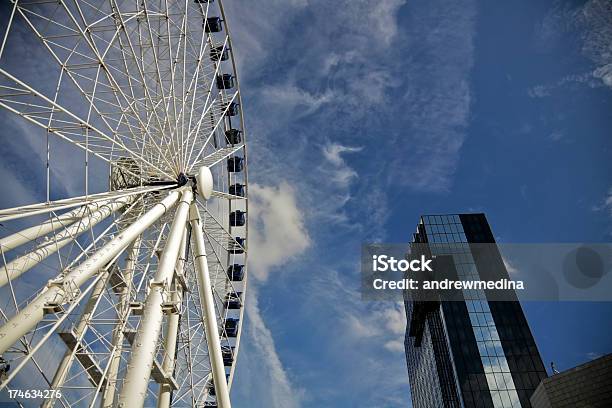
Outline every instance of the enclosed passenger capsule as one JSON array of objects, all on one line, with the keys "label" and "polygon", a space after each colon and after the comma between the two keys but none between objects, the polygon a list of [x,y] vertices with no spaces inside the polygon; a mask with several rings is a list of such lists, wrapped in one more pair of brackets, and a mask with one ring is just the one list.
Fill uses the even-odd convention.
[{"label": "enclosed passenger capsule", "polygon": [[217,75],[216,80],[217,88],[220,89],[230,89],[234,87],[234,78],[232,74],[219,74],[221,75]]},{"label": "enclosed passenger capsule", "polygon": [[241,172],[243,169],[243,158],[239,157],[229,157],[227,161],[228,167],[228,171],[231,172]]},{"label": "enclosed passenger capsule", "polygon": [[244,226],[246,223],[246,212],[238,210],[231,212],[229,218],[230,222],[230,226],[239,227]]},{"label": "enclosed passenger capsule", "polygon": [[210,55],[211,60],[215,62],[228,60],[229,56],[228,48],[223,46],[224,45],[220,45],[211,48]]},{"label": "enclosed passenger capsule", "polygon": [[222,31],[222,21],[220,17],[208,17],[205,21],[205,32],[208,33],[213,33]]},{"label": "enclosed passenger capsule", "polygon": [[225,116],[231,117],[236,116],[239,114],[239,106],[241,106],[237,103],[233,102],[229,104],[228,104],[226,108],[227,108],[225,112]]},{"label": "enclosed passenger capsule", "polygon": [[234,347],[226,346],[222,346],[221,348],[224,364],[226,366],[231,366],[233,359]]},{"label": "enclosed passenger capsule", "polygon": [[246,240],[245,239],[240,237],[236,237],[235,240],[237,244],[236,244],[229,249],[229,252],[233,254],[240,254],[244,253],[245,244]]},{"label": "enclosed passenger capsule", "polygon": [[228,278],[232,281],[242,281],[244,277],[244,265],[236,264],[234,264],[229,266],[227,272]]},{"label": "enclosed passenger capsule", "polygon": [[224,330],[227,336],[230,337],[236,337],[238,333],[239,319],[237,318],[227,318],[224,323]]},{"label": "enclosed passenger capsule", "polygon": [[238,183],[234,184],[229,187],[229,194],[241,197],[245,197],[245,185]]},{"label": "enclosed passenger capsule", "polygon": [[224,306],[226,309],[230,309],[234,310],[236,309],[240,309],[242,306],[241,292],[236,292],[238,293],[230,293],[226,294],[224,301]]},{"label": "enclosed passenger capsule", "polygon": [[234,145],[239,144],[242,142],[242,136],[241,138],[242,131],[235,129],[229,129],[225,131],[226,140],[228,144]]},{"label": "enclosed passenger capsule", "polygon": [[[214,381],[212,378],[207,382],[206,386],[210,395],[214,397],[215,395],[216,397],[216,393],[214,385]],[[209,401],[204,404],[204,407],[217,407],[217,403],[212,401]],[[226,373],[226,381],[229,381],[229,374]]]},{"label": "enclosed passenger capsule", "polygon": [[216,392],[213,379],[211,378],[212,379],[208,382],[207,386],[209,394],[209,395],[214,396],[216,396]]}]

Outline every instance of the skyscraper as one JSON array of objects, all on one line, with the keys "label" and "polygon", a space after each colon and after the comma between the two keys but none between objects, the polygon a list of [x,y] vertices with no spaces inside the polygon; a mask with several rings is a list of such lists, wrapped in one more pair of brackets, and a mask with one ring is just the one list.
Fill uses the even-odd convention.
[{"label": "skyscraper", "polygon": [[[416,408],[532,408],[529,399],[542,379],[546,377],[546,372],[519,301],[492,301],[484,291],[472,290],[463,292],[463,301],[416,301],[406,297],[405,305],[407,318],[405,347],[413,404]],[[470,244],[495,243],[494,237],[484,214],[422,216],[413,237],[413,242],[426,245],[433,255],[440,256],[445,255],[451,259],[455,272],[460,279],[479,279],[484,269],[490,267],[473,255]],[[496,246],[491,245],[497,261],[495,267],[499,276],[509,277]]]}]

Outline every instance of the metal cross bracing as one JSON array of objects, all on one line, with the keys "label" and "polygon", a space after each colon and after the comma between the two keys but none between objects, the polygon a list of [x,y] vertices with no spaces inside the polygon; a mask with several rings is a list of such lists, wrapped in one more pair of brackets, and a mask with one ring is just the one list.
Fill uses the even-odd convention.
[{"label": "metal cross bracing", "polygon": [[[11,366],[0,373],[0,392],[19,387],[55,390],[41,403],[43,407],[230,406],[229,391],[233,381],[242,328],[246,290],[248,182],[244,123],[232,44],[222,3],[204,0],[175,1],[163,0],[96,0],[12,1],[3,4],[0,15],[5,15],[0,56],[0,118],[20,117],[30,138],[38,138],[40,149],[35,159],[44,164],[43,184],[33,180],[44,201],[37,204],[25,203],[0,211],[0,357]],[[56,175],[62,172],[80,183],[82,190],[66,199],[66,187]],[[107,178],[108,191],[100,192],[101,180]],[[11,396],[19,405],[31,403],[18,396]]]}]

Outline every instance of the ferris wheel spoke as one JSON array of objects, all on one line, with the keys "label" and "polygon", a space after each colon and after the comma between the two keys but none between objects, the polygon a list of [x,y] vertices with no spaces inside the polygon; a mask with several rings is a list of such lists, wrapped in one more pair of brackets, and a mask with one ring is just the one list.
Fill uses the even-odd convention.
[{"label": "ferris wheel spoke", "polygon": [[213,190],[212,195],[212,197],[219,198],[227,200],[247,200],[247,198],[243,196],[240,196],[227,193],[219,191]]},{"label": "ferris wheel spoke", "polygon": [[[166,31],[168,38],[167,64],[169,68],[170,81],[169,88],[169,94],[167,112],[170,108],[172,112],[172,116],[167,118],[168,122],[168,127],[172,129],[173,139],[175,146],[175,151],[177,163],[179,168],[182,168],[181,161],[181,153],[182,147],[179,135],[180,130],[178,128],[178,118],[176,85],[176,67],[177,55],[173,55],[173,43],[172,26],[173,26],[167,1],[164,2],[165,8],[166,20]],[[176,48],[177,54],[180,47],[180,33],[179,38]],[[186,15],[182,18],[186,18]]]},{"label": "ferris wheel spoke", "polygon": [[167,190],[176,187],[176,185],[159,185],[155,186],[144,186],[94,194],[34,204],[0,210],[0,223],[25,217],[67,209],[79,206],[91,204],[136,195],[143,195],[150,192]]},{"label": "ferris wheel spoke", "polygon": [[[189,15],[189,1],[185,0],[184,7],[185,11],[180,29],[183,40],[182,45],[181,98],[176,127],[180,130],[181,166],[186,167],[186,147],[188,144],[186,137],[186,130],[188,133],[191,122],[194,103],[197,92],[196,82],[201,70],[207,66],[203,62],[207,43],[206,40],[207,36],[204,30],[199,31],[199,47],[196,49],[193,42],[192,35],[193,30],[189,29],[190,18],[206,21],[210,4],[206,3],[205,10],[200,3],[198,4],[200,12],[199,18],[195,12]],[[186,63],[189,56],[196,62],[187,86],[188,68],[193,68]],[[186,110],[188,99],[191,93],[191,108],[187,116]],[[178,62],[178,55],[181,49],[179,40],[176,59]],[[189,115],[188,124],[189,125],[185,126],[185,119]],[[180,128],[178,123],[180,117]]]},{"label": "ferris wheel spoke", "polygon": [[[155,47],[154,34],[161,42],[161,33],[154,33],[151,25],[150,12],[147,7],[147,1],[143,0],[141,4],[144,10],[144,14],[145,18],[148,35],[148,40],[151,44],[151,51],[153,55],[157,83],[162,103],[164,109],[163,114],[164,119],[163,124],[160,125],[164,142],[169,143],[173,151],[176,147],[173,138],[173,129],[168,128],[170,119],[170,115],[168,111],[167,103],[165,102],[167,98],[161,71],[158,54],[159,46]],[[168,19],[167,14],[164,18]],[[168,136],[164,135],[167,131]]]},{"label": "ferris wheel spoke", "polygon": [[91,229],[111,215],[133,201],[133,197],[129,197],[104,204],[94,211],[86,213],[81,219],[54,235],[45,242],[38,245],[30,252],[24,255],[14,259],[9,263],[4,265],[5,274],[0,274],[0,288],[5,285],[11,280],[15,279],[34,267],[50,256],[57,252],[65,246],[74,242],[77,243],[76,238]]},{"label": "ferris wheel spoke", "polygon": [[62,112],[71,121],[66,121],[64,125],[58,128],[48,126],[39,120],[34,118],[28,111],[20,111],[4,102],[0,102],[1,106],[26,119],[30,122],[50,132],[91,153],[105,161],[110,162],[110,157],[103,151],[96,151],[88,148],[85,140],[79,140],[79,134],[71,132],[72,129],[85,129],[94,131],[99,137],[112,145],[115,145],[130,156],[146,163],[171,179],[173,178],[170,174],[151,163],[121,142],[109,136],[90,123],[70,111],[58,103],[53,101],[36,90],[0,68],[0,74],[9,79],[21,87],[27,94],[45,102],[50,105],[49,112]]},{"label": "ferris wheel spoke", "polygon": [[[194,149],[196,139],[199,134],[203,121],[206,116],[210,111],[211,121],[214,122],[214,113],[212,110],[217,100],[215,97],[211,102],[212,89],[215,81],[211,80],[206,97],[205,101],[201,108],[201,113],[196,125],[192,131],[192,115],[194,111],[195,95],[195,89],[192,102],[190,118],[188,128],[188,133],[187,140],[191,147],[188,157],[186,159],[186,163],[190,162]],[[207,144],[221,122],[227,109],[223,110],[222,105],[221,106],[222,114],[215,124],[209,135],[205,140],[202,146],[203,149]],[[218,78],[219,70],[221,65],[219,61],[215,66],[215,70],[211,78]],[[226,38],[221,53],[225,52],[227,44],[227,36]],[[193,82],[197,84],[199,78],[195,77]],[[193,143],[189,143],[192,139],[193,137]]]},{"label": "ferris wheel spoke", "polygon": [[[140,62],[137,56],[138,53],[129,33],[126,31],[126,24],[120,11],[116,0],[111,0],[112,8],[116,10],[115,15],[118,20],[119,26],[123,32],[134,63],[135,64],[140,78],[139,81],[143,89],[144,97],[147,102],[153,108],[149,109],[145,109],[150,117],[155,118],[160,134],[160,140],[163,140],[163,128],[164,128],[157,112],[157,107],[159,102],[164,102],[162,97],[158,103],[153,102],[152,92],[148,85],[148,81],[145,76],[144,69],[144,58],[143,54],[144,50],[139,24],[135,29],[138,33],[138,47],[141,52]],[[159,144],[152,135],[148,133],[147,139],[160,154],[161,152],[160,142]],[[124,49],[125,45],[121,42],[121,48]],[[138,13],[145,13],[142,11],[138,10]]]},{"label": "ferris wheel spoke", "polygon": [[[183,169],[185,166],[184,158],[185,154],[185,133],[184,129],[185,123],[185,103],[187,95],[185,87],[186,87],[187,63],[187,47],[189,42],[188,27],[188,19],[189,13],[188,0],[185,0],[185,12],[183,16],[180,31],[179,43],[177,47],[177,54],[174,61],[179,61],[179,54],[182,55],[180,76],[181,82],[180,108],[175,117],[176,122],[175,127],[180,131],[180,144],[181,160],[180,164]],[[172,69],[175,69],[179,64],[175,63]]]},{"label": "ferris wheel spoke", "polygon": [[[70,18],[75,27],[77,33],[78,32],[91,52],[93,53],[95,58],[103,68],[110,85],[117,91],[117,102],[119,102],[118,95],[128,102],[127,105],[133,112],[135,118],[139,121],[141,126],[145,133],[149,132],[142,122],[133,105],[124,92],[119,82],[114,76],[113,71],[105,61],[103,55],[101,55],[94,41],[90,31],[86,31],[79,23],[73,12],[69,8],[64,0],[59,0],[66,13]],[[74,4],[78,11],[82,21],[85,22],[85,18],[78,2],[75,1]],[[164,129],[157,115],[157,120],[160,131]],[[167,164],[171,170],[173,167],[171,163],[167,162]],[[143,86],[147,87],[143,77]],[[159,149],[159,145],[153,142],[155,146]],[[165,160],[163,156],[160,157]]]},{"label": "ferris wheel spoke", "polygon": [[231,233],[222,224],[206,207],[200,206],[205,213],[204,220],[206,227],[206,235],[210,237],[215,242],[221,246],[226,251],[231,251],[237,248],[245,249],[242,244],[238,243]]},{"label": "ferris wheel spoke", "polygon": [[245,146],[241,144],[239,145],[222,148],[219,149],[198,161],[194,162],[189,168],[198,168],[202,166],[212,167],[241,150]]},{"label": "ferris wheel spoke", "polygon": [[[200,145],[199,150],[197,148],[198,143],[193,142],[187,163],[191,163],[189,166],[190,169],[197,165],[199,160],[218,128],[222,123],[231,103],[233,103],[236,98],[238,94],[236,91],[228,102],[223,106],[222,104],[222,112],[214,125],[211,129],[209,133],[206,138]],[[196,157],[192,159],[193,150],[197,151]],[[199,124],[198,127],[194,132],[195,136],[199,131]],[[203,119],[204,114],[200,119],[200,124]]]},{"label": "ferris wheel spoke", "polygon": [[[123,71],[113,66],[114,69],[125,75],[128,82],[128,87],[131,99],[137,105],[146,109],[146,105],[136,97],[135,90],[136,86],[142,86],[145,91],[145,96],[148,97],[149,93],[145,79],[137,59],[135,51],[130,41],[130,36],[126,29],[127,23],[137,16],[140,16],[141,13],[136,13],[124,20],[114,1],[110,1],[117,28],[118,35],[117,39],[119,44],[118,51],[122,57],[120,59]],[[129,67],[128,59],[132,59],[137,68],[140,78],[134,77]],[[127,40],[127,47],[124,39],[122,39],[121,33],[122,31]],[[147,119],[147,129],[150,125],[150,118]],[[156,143],[150,134],[147,135],[151,138],[152,143]],[[148,100],[151,101],[150,97]]]},{"label": "ferris wheel spoke", "polygon": [[[124,100],[129,101],[129,100],[122,88],[119,86],[119,82],[112,73],[113,64],[107,64],[104,60],[106,54],[112,47],[116,49],[116,45],[110,41],[104,54],[100,55],[98,51],[90,31],[86,31],[89,37],[94,51],[98,57],[101,66],[105,66],[105,71],[111,84],[117,87],[120,95]],[[155,113],[155,117],[158,125],[158,130],[161,136],[162,141],[158,144],[150,134],[148,127],[142,126],[144,125],[137,114],[136,117],[140,122],[140,126],[145,128],[145,133],[148,133],[151,141],[157,149],[159,154],[158,159],[166,162],[170,169],[175,170],[175,164],[167,160],[166,157],[161,150],[160,144],[164,143],[165,136],[164,135],[166,130],[157,113],[157,109],[155,106],[152,111]],[[164,105],[163,102],[165,98],[162,91],[162,97],[158,104]],[[143,14],[148,22],[148,15],[145,10]],[[128,102],[128,106],[133,110],[134,108],[132,103]],[[142,84],[148,89],[144,77]],[[79,32],[84,33],[84,31],[79,27]],[[78,2],[75,2],[76,6],[80,9]],[[84,22],[85,19],[82,13],[80,13]],[[150,48],[155,52],[155,47]],[[119,37],[118,35],[113,37],[113,39]],[[157,60],[155,55],[153,59]]]},{"label": "ferris wheel spoke", "polygon": [[[175,105],[175,126],[180,133],[180,143],[181,165],[185,167],[185,157],[186,153],[185,146],[189,144],[185,138],[185,110],[187,101],[187,97],[190,93],[192,100],[187,131],[191,123],[194,106],[198,89],[195,85],[202,69],[206,69],[207,65],[202,62],[205,61],[204,53],[207,48],[206,36],[206,32],[202,30],[199,37],[199,51],[196,53],[192,42],[191,31],[188,27],[189,17],[187,2],[185,4],[185,12],[181,27],[177,27],[181,34],[179,37],[179,42],[176,48],[175,62],[179,60],[179,54],[181,50],[181,41],[182,43],[182,76],[180,108],[177,112],[177,108]],[[187,55],[193,58],[196,62],[188,87],[186,89],[187,69]],[[203,14],[200,18],[207,19],[209,4],[206,4],[206,8]],[[178,64],[174,63],[172,69],[173,76]],[[188,52],[188,44],[192,48]],[[179,116],[181,124],[179,129]],[[176,85],[174,80],[172,85]]]},{"label": "ferris wheel spoke", "polygon": [[11,10],[11,13],[8,21],[6,30],[2,38],[2,42],[0,45],[0,61],[4,52],[5,46],[7,42],[8,35],[12,27],[13,20],[17,9],[17,1],[15,1]]},{"label": "ferris wheel spoke", "polygon": [[58,233],[53,235],[49,240],[38,245],[30,252],[4,264],[3,268],[6,273],[0,275],[0,288],[8,283],[8,282],[17,278],[69,244],[74,243],[78,244],[76,237],[86,232],[118,210],[129,202],[125,199],[111,203],[101,206],[101,208],[86,215],[80,220],[64,229]]},{"label": "ferris wheel spoke", "polygon": [[20,230],[0,239],[0,247],[2,251],[6,252],[18,247],[29,242],[37,240],[47,234],[55,231],[60,228],[65,228],[79,220],[89,211],[99,208],[97,204],[103,204],[107,202],[103,201],[99,203],[93,203],[89,205],[80,207],[76,209],[58,216],[59,215],[50,214],[49,220],[45,221],[40,224]]},{"label": "ferris wheel spoke", "polygon": [[[188,131],[186,144],[188,145],[192,134],[191,129],[192,129],[193,113],[198,110],[196,108],[197,92],[199,88],[200,77],[201,73],[205,79],[207,78],[206,69],[213,65],[214,68],[214,64],[208,65],[203,62],[207,59],[203,56],[209,44],[205,31],[202,31],[200,36],[199,47],[196,58],[197,63],[193,71],[187,93],[192,93],[191,98],[188,124],[186,130]],[[211,79],[208,87],[208,92],[206,96],[208,102],[213,83],[214,73],[218,67],[216,67],[214,72],[210,72],[208,75]],[[204,22],[208,19],[209,4],[207,2],[203,15]],[[200,108],[203,113],[209,109],[206,103]],[[186,100],[184,98],[183,103],[182,112],[184,112]],[[186,157],[184,161],[188,161]]]},{"label": "ferris wheel spoke", "polygon": [[[95,83],[99,82],[79,72],[81,71],[95,68],[98,72],[101,65],[98,59],[77,50],[81,40],[77,40],[72,48],[65,46],[58,41],[66,37],[79,36],[78,31],[65,28],[71,30],[70,34],[62,36],[46,35],[39,31],[26,13],[32,14],[45,20],[52,21],[47,18],[20,6],[19,12],[30,28],[41,41],[44,46],[57,63],[61,69],[61,73],[66,72],[70,78],[72,82],[86,98],[92,102],[93,98],[84,90],[78,79],[79,78]],[[63,62],[57,53],[52,47],[69,53]],[[96,111],[102,120],[109,128],[107,115],[102,114],[96,106]],[[86,63],[70,63],[70,59],[74,56],[86,60]],[[117,97],[114,87],[104,84],[101,85],[110,89],[115,97]],[[104,103],[112,106],[120,105],[118,99],[116,105],[107,100],[103,100]],[[123,112],[124,115],[126,110],[119,106]],[[56,93],[59,91],[59,84]]]}]

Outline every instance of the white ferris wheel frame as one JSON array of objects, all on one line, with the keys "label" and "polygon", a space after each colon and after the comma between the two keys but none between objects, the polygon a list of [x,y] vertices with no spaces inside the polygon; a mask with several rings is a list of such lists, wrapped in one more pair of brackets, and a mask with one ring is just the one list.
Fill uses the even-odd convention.
[{"label": "white ferris wheel frame", "polygon": [[[42,406],[143,406],[155,399],[158,407],[189,405],[231,407],[229,391],[232,384],[241,337],[247,281],[248,221],[236,222],[242,208],[248,213],[248,172],[242,100],[230,34],[221,0],[216,1],[221,31],[215,31],[209,21],[213,0],[53,0],[11,0],[11,10],[0,48],[0,108],[17,115],[46,135],[46,201],[0,210],[0,224],[13,226],[2,232],[0,244],[3,265],[0,274],[0,288],[10,295],[12,316],[0,305],[0,356],[13,356],[13,368],[0,373],[0,392],[7,391],[23,371],[36,370],[51,390],[68,393],[52,393]],[[6,62],[17,20],[60,70],[52,93],[20,77]],[[53,161],[52,142],[54,137],[84,151],[84,195],[67,198],[54,198],[51,170]],[[98,159],[109,167],[110,191],[91,193],[91,163]],[[18,283],[44,267],[56,272],[48,282],[25,298]],[[38,359],[60,336],[65,346],[64,356],[51,373]],[[195,179],[198,170],[211,168],[216,186],[205,195]],[[229,278],[230,262],[241,261],[245,272],[239,283]],[[242,158],[242,171],[222,169],[233,158]],[[233,133],[232,116],[238,116],[238,141]],[[230,319],[237,328],[230,337],[226,325]],[[191,43],[191,31],[200,33],[199,43]],[[224,73],[233,76],[232,87],[226,87]],[[229,306],[231,301],[239,303],[236,318]],[[195,16],[203,21],[200,32],[193,23]],[[86,380],[90,387],[68,386]],[[242,185],[242,194],[228,188]],[[184,369],[184,379],[172,374]]]}]

